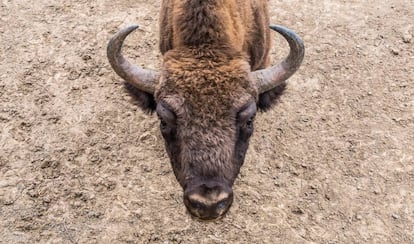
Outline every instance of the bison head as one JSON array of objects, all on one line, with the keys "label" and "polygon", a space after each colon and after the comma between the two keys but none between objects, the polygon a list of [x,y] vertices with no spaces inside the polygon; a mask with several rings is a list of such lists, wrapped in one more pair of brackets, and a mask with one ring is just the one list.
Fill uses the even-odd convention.
[{"label": "bison head", "polygon": [[117,33],[111,40],[108,46],[108,58],[116,73],[145,94],[155,100],[155,109],[160,121],[160,129],[165,141],[166,150],[170,158],[173,170],[177,179],[184,191],[184,203],[191,214],[202,219],[215,219],[221,216],[229,209],[233,199],[232,185],[241,168],[253,129],[259,95],[277,87],[299,68],[304,54],[304,48],[301,39],[293,32],[281,26],[271,26],[272,29],[283,35],[288,42],[291,50],[288,57],[278,65],[252,72],[246,56],[239,52],[230,48],[183,48],[173,49],[165,53],[162,71],[156,71],[140,68],[132,64],[121,55],[121,49],[124,38],[138,26],[132,26]]}]

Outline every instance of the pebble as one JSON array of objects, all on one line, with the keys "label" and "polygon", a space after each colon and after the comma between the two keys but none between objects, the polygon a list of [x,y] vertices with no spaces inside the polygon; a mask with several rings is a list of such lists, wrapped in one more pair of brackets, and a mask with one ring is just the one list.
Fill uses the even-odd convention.
[{"label": "pebble", "polygon": [[373,189],[373,193],[377,195],[381,194],[382,191],[380,187],[376,187]]},{"label": "pebble", "polygon": [[407,33],[403,35],[402,38],[403,42],[406,43],[411,43],[412,39],[412,35],[408,33]]},{"label": "pebble", "polygon": [[76,91],[80,90],[80,86],[76,85],[72,86],[71,89],[72,91]]},{"label": "pebble", "polygon": [[299,215],[301,215],[305,213],[304,210],[303,210],[299,207],[295,206],[297,207],[295,207],[291,210],[292,212],[293,213]]},{"label": "pebble", "polygon": [[97,212],[93,211],[89,211],[87,214],[88,217],[91,218],[100,218],[102,215],[102,213]]},{"label": "pebble", "polygon": [[397,219],[395,220],[400,219],[400,216],[397,214],[392,214],[393,219]]},{"label": "pebble", "polygon": [[3,201],[3,205],[7,206],[10,205],[14,204],[15,201],[16,200],[11,197],[13,196],[6,196],[4,200]]},{"label": "pebble", "polygon": [[394,48],[392,48],[391,51],[392,54],[397,56],[398,54],[399,56],[400,52],[398,49]]},{"label": "pebble", "polygon": [[111,148],[112,147],[108,144],[105,144],[100,147],[104,150],[110,150]]}]

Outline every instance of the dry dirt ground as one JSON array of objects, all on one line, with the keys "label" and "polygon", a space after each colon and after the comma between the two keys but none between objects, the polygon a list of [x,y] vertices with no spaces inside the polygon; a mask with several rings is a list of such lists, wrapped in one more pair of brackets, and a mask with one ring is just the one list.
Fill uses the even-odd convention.
[{"label": "dry dirt ground", "polygon": [[[138,23],[143,27],[127,40],[126,55],[137,64],[152,68],[160,67],[161,58],[157,46],[159,1],[127,0],[69,0],[57,1],[1,0],[0,7],[0,231],[0,243],[311,243],[414,243],[414,2],[410,0],[369,0],[365,1],[323,0],[294,0],[270,1],[272,23],[285,25],[297,31],[304,39],[307,49],[303,67],[289,81],[288,88],[280,103],[268,113],[258,113],[255,132],[242,171],[235,184],[235,202],[225,219],[212,222],[201,222],[191,219],[182,202],[182,191],[174,177],[162,143],[156,116],[145,114],[137,108],[134,98],[125,88],[122,81],[111,69],[106,59],[106,43],[119,28]],[[287,44],[275,34],[272,56],[274,64],[287,54]]]}]

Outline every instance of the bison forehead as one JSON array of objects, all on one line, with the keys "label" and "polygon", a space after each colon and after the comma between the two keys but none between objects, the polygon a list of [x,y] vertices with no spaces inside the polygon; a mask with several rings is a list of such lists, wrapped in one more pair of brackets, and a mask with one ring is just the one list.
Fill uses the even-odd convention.
[{"label": "bison forehead", "polygon": [[172,101],[174,109],[178,110],[178,107],[183,107],[187,110],[183,112],[190,116],[194,116],[201,117],[208,120],[217,120],[231,116],[240,108],[250,100],[255,100],[257,97],[257,91],[255,86],[250,82],[249,77],[250,67],[247,61],[241,58],[232,59],[218,55],[211,57],[199,57],[179,55],[179,57],[172,55],[167,55],[164,58],[164,74],[157,93],[157,100],[167,100],[173,97],[181,102]]}]

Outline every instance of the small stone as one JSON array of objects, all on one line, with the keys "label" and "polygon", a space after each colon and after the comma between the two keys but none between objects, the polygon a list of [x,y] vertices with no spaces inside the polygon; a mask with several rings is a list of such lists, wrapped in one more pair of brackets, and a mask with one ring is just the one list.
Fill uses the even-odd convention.
[{"label": "small stone", "polygon": [[391,51],[392,54],[397,56],[398,54],[399,56],[400,52],[397,48],[392,48]]},{"label": "small stone", "polygon": [[101,159],[100,158],[99,155],[95,154],[94,154],[92,155],[91,155],[89,159],[92,163],[97,162]]},{"label": "small stone", "polygon": [[392,214],[393,219],[397,219],[395,220],[400,219],[400,216],[397,214]]},{"label": "small stone", "polygon": [[87,216],[90,218],[95,218],[97,219],[101,217],[102,215],[103,214],[98,212],[92,211],[88,211]]},{"label": "small stone", "polygon": [[405,33],[402,37],[403,42],[409,44],[407,43],[411,43],[412,39],[412,35],[409,33]]},{"label": "small stone", "polygon": [[52,199],[48,196],[46,196],[43,198],[43,202],[47,204],[50,203],[51,203]]},{"label": "small stone", "polygon": [[82,58],[85,62],[86,61],[93,59],[92,58],[90,55],[86,54],[87,55],[83,55]]},{"label": "small stone", "polygon": [[358,214],[354,217],[358,220],[362,220],[363,219],[361,215]]},{"label": "small stone", "polygon": [[39,193],[33,189],[32,189],[28,191],[27,190],[27,195],[28,195],[33,198],[37,198],[39,195]]},{"label": "small stone", "polygon": [[311,184],[310,187],[310,189],[315,190],[319,189],[317,188],[319,187],[315,184]]},{"label": "small stone", "polygon": [[292,209],[292,213],[299,215],[305,214],[304,213],[304,212],[301,208],[297,207],[295,207]]},{"label": "small stone", "polygon": [[103,144],[101,148],[104,150],[110,150],[111,148],[112,147],[108,144],[105,144],[104,146]]},{"label": "small stone", "polygon": [[15,201],[16,200],[11,197],[13,196],[6,196],[4,200],[3,201],[3,205],[7,206],[12,205],[13,205]]},{"label": "small stone", "polygon": [[397,122],[401,122],[402,120],[402,118],[392,118],[393,121]]}]

